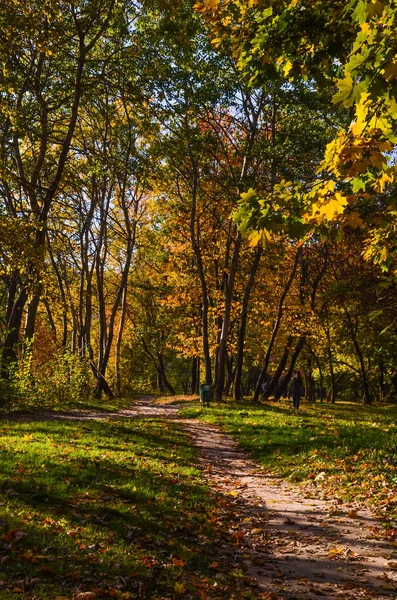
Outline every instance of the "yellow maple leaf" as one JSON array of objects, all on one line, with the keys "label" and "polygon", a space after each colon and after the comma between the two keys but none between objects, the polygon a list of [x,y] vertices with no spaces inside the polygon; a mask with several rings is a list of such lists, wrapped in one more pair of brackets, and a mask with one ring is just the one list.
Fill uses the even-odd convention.
[{"label": "yellow maple leaf", "polygon": [[178,594],[183,594],[186,590],[186,588],[183,583],[180,583],[176,582],[174,586],[174,591]]},{"label": "yellow maple leaf", "polygon": [[381,176],[376,182],[374,188],[375,186],[376,191],[381,192],[383,192],[384,188],[387,183],[392,183],[394,179],[393,175],[388,173],[389,172],[384,171]]}]

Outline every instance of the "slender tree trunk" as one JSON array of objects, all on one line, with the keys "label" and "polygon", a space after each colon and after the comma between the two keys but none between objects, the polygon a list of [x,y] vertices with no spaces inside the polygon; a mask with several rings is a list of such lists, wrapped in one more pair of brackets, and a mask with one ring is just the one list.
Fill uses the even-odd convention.
[{"label": "slender tree trunk", "polygon": [[159,392],[163,394],[165,391],[162,375],[160,370],[157,367],[156,375],[157,373],[157,387],[159,391]]},{"label": "slender tree trunk", "polygon": [[226,361],[227,379],[225,389],[224,391],[226,396],[228,396],[230,392],[231,387],[233,384],[235,374],[235,370],[233,370],[233,361],[230,357],[228,353],[226,356]]},{"label": "slender tree trunk", "polygon": [[47,238],[47,245],[50,258],[51,262],[58,284],[59,290],[61,294],[62,302],[62,347],[64,351],[66,350],[68,337],[68,319],[67,304],[66,295],[63,282],[62,276],[55,259],[49,240]]},{"label": "slender tree trunk", "polygon": [[199,241],[199,235],[196,230],[197,196],[197,189],[198,183],[195,175],[192,191],[192,202],[190,224],[190,233],[191,243],[195,256],[198,274],[201,287],[202,305],[202,330],[203,348],[205,372],[206,383],[211,384],[213,380],[212,375],[209,342],[208,314],[209,310],[208,290],[207,286]]},{"label": "slender tree trunk", "polygon": [[28,296],[27,291],[25,286],[23,286],[15,302],[10,315],[7,328],[7,332],[4,343],[3,348],[1,368],[1,377],[7,380],[10,376],[10,370],[17,361],[16,347],[19,340],[23,311]]},{"label": "slender tree trunk", "polygon": [[320,389],[320,399],[321,403],[323,401],[323,397],[324,379],[323,372],[320,361],[310,345],[309,345],[307,341],[306,340],[306,345],[310,353],[313,357],[316,363],[316,365],[319,371],[319,375],[320,381],[319,385]]},{"label": "slender tree trunk", "polygon": [[343,373],[339,373],[336,377],[333,371],[333,375],[332,382],[327,394],[327,401],[332,403],[336,403],[337,393],[336,386],[340,379],[343,377]]},{"label": "slender tree trunk", "polygon": [[196,385],[195,394],[198,395],[199,395],[200,389],[200,374],[201,360],[199,356],[197,359],[197,374]]},{"label": "slender tree trunk", "polygon": [[379,398],[381,401],[385,399],[386,393],[385,381],[384,377],[385,371],[384,363],[381,362],[379,365]]},{"label": "slender tree trunk", "polygon": [[327,401],[334,403],[336,402],[336,397],[337,393],[336,388],[336,380],[333,365],[333,360],[330,346],[328,346],[327,351],[328,360],[331,380],[331,385],[329,389],[329,391],[327,395]]},{"label": "slender tree trunk", "polygon": [[13,308],[18,287],[18,283],[20,283],[20,279],[18,271],[14,271],[10,279],[8,287],[7,303],[5,317],[5,321],[7,328],[9,323]]},{"label": "slender tree trunk", "polygon": [[296,363],[301,351],[304,346],[305,342],[305,336],[301,336],[298,342],[292,355],[289,367],[285,377],[283,381],[283,390],[287,390],[290,381],[294,371]]},{"label": "slender tree trunk", "polygon": [[120,368],[121,354],[121,349],[122,339],[126,317],[127,305],[127,286],[125,286],[123,292],[123,296],[121,306],[120,320],[118,330],[116,342],[115,366],[116,388],[118,394],[121,390],[121,372]]},{"label": "slender tree trunk", "polygon": [[197,387],[197,378],[198,370],[197,365],[198,361],[197,357],[193,357],[191,363],[191,378],[190,391],[191,395],[194,395]]},{"label": "slender tree trunk", "polygon": [[302,252],[302,247],[298,247],[290,276],[285,286],[279,302],[277,316],[273,327],[273,331],[266,351],[264,365],[256,385],[253,401],[258,402],[261,392],[261,388],[266,376],[271,354],[282,319],[284,302],[294,279]]},{"label": "slender tree trunk", "polygon": [[215,392],[215,400],[222,401],[222,397],[225,383],[225,373],[227,349],[227,341],[229,333],[230,320],[235,278],[237,271],[242,239],[241,234],[237,231],[235,239],[235,243],[225,292],[224,303],[225,301],[224,308],[221,332],[218,350],[217,372]]},{"label": "slender tree trunk", "polygon": [[161,374],[161,376],[165,386],[170,393],[172,395],[176,395],[175,389],[174,388],[170,383],[167,378],[166,373],[163,357],[161,353],[157,353],[158,360],[158,364]]},{"label": "slender tree trunk", "polygon": [[364,357],[360,346],[357,339],[357,335],[350,315],[344,304],[343,309],[347,320],[348,326],[353,344],[360,363],[360,368],[362,381],[364,392],[364,404],[368,405],[372,405],[372,395],[371,393],[364,361]]},{"label": "slender tree trunk", "polygon": [[275,373],[272,379],[266,389],[262,397],[264,401],[268,400],[271,395],[276,391],[280,378],[285,368],[291,348],[293,337],[290,335],[288,338],[283,354]]},{"label": "slender tree trunk", "polygon": [[36,318],[38,308],[40,301],[40,297],[42,289],[42,286],[39,286],[36,290],[34,294],[29,303],[26,315],[24,334],[24,345],[32,341],[34,335]]},{"label": "slender tree trunk", "polygon": [[233,394],[234,400],[239,401],[243,396],[241,386],[241,382],[244,358],[244,347],[247,323],[249,302],[252,289],[262,254],[262,247],[258,246],[255,252],[255,256],[252,266],[250,275],[244,291],[241,312],[240,329],[239,327],[235,375]]},{"label": "slender tree trunk", "polygon": [[51,333],[53,337],[55,342],[57,341],[57,331],[55,322],[52,313],[50,305],[47,299],[45,298],[44,297],[43,301],[46,311],[49,324],[50,325]]}]

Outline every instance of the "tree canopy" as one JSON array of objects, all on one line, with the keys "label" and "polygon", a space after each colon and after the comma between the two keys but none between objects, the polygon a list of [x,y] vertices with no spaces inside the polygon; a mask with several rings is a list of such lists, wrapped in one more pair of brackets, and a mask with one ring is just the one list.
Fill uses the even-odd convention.
[{"label": "tree canopy", "polygon": [[56,2],[4,2],[1,8],[0,149],[0,290],[1,389],[3,406],[14,406],[20,397],[37,402],[63,402],[72,395],[123,394],[138,390],[197,393],[201,381],[212,385],[216,398],[253,396],[254,401],[285,395],[294,369],[302,371],[308,400],[345,398],[370,403],[396,394],[396,170],[395,157],[397,105],[396,9],[394,1],[336,1],[208,0],[200,3],[120,0]]}]

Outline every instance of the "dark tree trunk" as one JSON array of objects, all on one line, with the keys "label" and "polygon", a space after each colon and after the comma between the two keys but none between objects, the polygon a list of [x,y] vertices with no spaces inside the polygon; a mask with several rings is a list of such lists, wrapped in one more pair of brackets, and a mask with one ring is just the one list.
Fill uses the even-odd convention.
[{"label": "dark tree trunk", "polygon": [[10,370],[17,361],[16,347],[19,340],[23,311],[27,298],[27,289],[23,286],[13,307],[8,321],[7,332],[4,343],[3,348],[1,368],[1,377],[8,380],[10,376]]},{"label": "dark tree trunk", "polygon": [[229,333],[231,310],[235,278],[237,271],[242,239],[241,235],[238,231],[235,238],[235,243],[226,287],[224,301],[225,301],[220,338],[217,356],[217,371],[215,391],[215,400],[222,401],[222,396],[224,391],[225,379],[227,348],[227,341]]},{"label": "dark tree trunk", "polygon": [[385,370],[384,363],[380,363],[379,366],[379,398],[381,401],[385,399],[386,393],[385,378],[384,380]]},{"label": "dark tree trunk", "polygon": [[160,392],[160,393],[164,393],[165,391],[162,375],[160,368],[159,370],[158,368],[156,372],[157,382],[157,387]]},{"label": "dark tree trunk", "polygon": [[334,370],[333,365],[332,355],[330,347],[328,347],[327,350],[328,359],[331,381],[331,385],[328,392],[327,397],[327,401],[332,402],[330,403],[335,403],[336,399],[337,392],[336,389],[336,382]]},{"label": "dark tree trunk", "polygon": [[256,250],[254,260],[252,266],[250,275],[246,286],[244,292],[241,311],[241,318],[238,339],[236,363],[233,394],[234,400],[239,401],[243,396],[241,386],[241,382],[244,358],[244,346],[246,331],[250,296],[262,254],[262,248],[260,245]]},{"label": "dark tree trunk", "polygon": [[37,289],[30,301],[28,307],[26,316],[24,334],[24,346],[32,341],[34,335],[35,329],[35,325],[37,312],[40,301],[41,289]]},{"label": "dark tree trunk", "polygon": [[201,360],[199,356],[197,359],[197,374],[196,383],[195,394],[198,395],[199,395],[200,389],[200,370]]},{"label": "dark tree trunk", "polygon": [[292,336],[289,336],[281,359],[274,375],[262,396],[263,400],[267,400],[276,390],[281,376],[285,368],[291,348],[292,340]]},{"label": "dark tree trunk", "polygon": [[44,298],[43,301],[46,311],[48,320],[50,327],[51,333],[55,342],[57,341],[57,331],[54,319],[53,318],[51,308],[49,303],[47,299]]},{"label": "dark tree trunk", "polygon": [[293,374],[297,360],[303,347],[305,343],[305,336],[301,336],[298,342],[292,355],[289,367],[285,377],[283,380],[283,384],[282,393],[286,393],[288,386]]},{"label": "dark tree trunk", "polygon": [[162,354],[161,353],[157,353],[158,361],[158,365],[164,385],[171,395],[176,395],[175,389],[174,388],[170,383],[166,375],[165,367]]},{"label": "dark tree trunk", "polygon": [[93,360],[90,360],[91,369],[97,382],[96,390],[95,391],[95,396],[100,399],[103,391],[111,400],[114,396],[114,395],[108,383],[103,375],[98,370]]},{"label": "dark tree trunk", "polygon": [[191,395],[194,395],[196,391],[197,387],[198,364],[198,358],[196,357],[192,357],[191,368],[190,390]]},{"label": "dark tree trunk", "polygon": [[265,357],[264,365],[256,385],[253,401],[258,402],[261,391],[261,387],[266,377],[271,354],[282,319],[284,302],[295,276],[297,268],[302,252],[302,247],[299,247],[296,254],[292,270],[289,278],[285,286],[279,302],[277,316],[274,324],[273,331],[268,346]]},{"label": "dark tree trunk", "polygon": [[311,355],[314,359],[317,367],[319,371],[319,376],[320,380],[319,385],[320,396],[320,400],[322,403],[323,399],[324,379],[321,364],[317,356],[310,345],[309,345],[307,341],[306,342],[306,346],[308,349]]},{"label": "dark tree trunk", "polygon": [[10,279],[8,287],[7,303],[6,310],[5,318],[6,326],[8,327],[13,308],[17,291],[18,285],[20,281],[19,273],[15,270]]},{"label": "dark tree trunk", "polygon": [[372,397],[366,371],[363,353],[357,339],[357,334],[350,315],[345,306],[342,306],[347,320],[348,326],[353,344],[360,363],[360,369],[363,387],[364,393],[364,404],[368,405],[372,405]]}]

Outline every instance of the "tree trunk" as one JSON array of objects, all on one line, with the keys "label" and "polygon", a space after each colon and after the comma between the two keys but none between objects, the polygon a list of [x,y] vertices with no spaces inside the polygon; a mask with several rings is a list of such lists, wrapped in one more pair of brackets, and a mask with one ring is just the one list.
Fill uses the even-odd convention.
[{"label": "tree trunk", "polygon": [[7,328],[9,323],[15,301],[15,297],[17,292],[18,284],[20,281],[19,273],[16,271],[14,271],[10,279],[8,287],[7,301],[5,317],[5,321]]},{"label": "tree trunk", "polygon": [[157,382],[157,387],[159,391],[159,392],[163,394],[165,391],[162,375],[161,371],[157,368],[156,372]]},{"label": "tree trunk", "polygon": [[273,377],[261,398],[265,401],[268,400],[271,395],[276,391],[280,378],[286,366],[292,343],[293,337],[290,335],[288,338],[283,354],[275,373]]},{"label": "tree trunk", "polygon": [[123,296],[121,305],[121,309],[120,318],[117,336],[116,342],[115,365],[116,389],[119,394],[121,390],[121,372],[120,368],[121,354],[121,347],[122,339],[126,317],[127,307],[127,284],[123,291]]},{"label": "tree trunk", "polygon": [[23,311],[27,298],[28,294],[25,286],[23,286],[12,308],[7,327],[7,332],[3,347],[1,367],[1,377],[5,379],[9,379],[13,366],[17,361],[16,347],[19,340]]},{"label": "tree trunk", "polygon": [[291,357],[289,368],[283,381],[283,392],[286,392],[287,389],[295,368],[296,363],[302,349],[305,343],[305,336],[301,336],[299,340]]},{"label": "tree trunk", "polygon": [[332,355],[330,347],[328,345],[327,352],[329,365],[331,380],[331,385],[328,392],[327,397],[327,401],[334,403],[336,402],[336,397],[337,393],[336,388],[336,381],[333,365]]},{"label": "tree trunk", "polygon": [[254,260],[251,268],[251,272],[247,283],[244,292],[241,311],[241,318],[238,339],[235,375],[234,381],[233,398],[237,401],[243,398],[241,387],[241,382],[244,358],[244,347],[246,331],[250,296],[262,254],[262,247],[258,246],[256,250]]},{"label": "tree trunk", "polygon": [[38,307],[40,302],[41,287],[39,285],[40,289],[36,289],[35,293],[31,299],[29,303],[26,315],[24,334],[24,347],[28,343],[32,342],[34,334],[35,328],[35,324]]},{"label": "tree trunk", "polygon": [[215,395],[215,400],[222,401],[222,397],[225,383],[225,373],[227,349],[227,342],[229,331],[233,294],[235,278],[237,271],[242,239],[241,233],[237,231],[236,235],[235,242],[224,298],[225,303],[218,351],[216,386],[214,391]]},{"label": "tree trunk", "polygon": [[364,393],[364,404],[368,405],[372,405],[372,397],[367,376],[363,354],[360,347],[358,343],[356,332],[350,315],[344,304],[343,309],[347,320],[348,326],[353,344],[360,363],[360,368],[363,387]]},{"label": "tree trunk", "polygon": [[195,394],[198,395],[199,395],[200,389],[200,370],[201,360],[199,356],[197,359],[197,374],[196,383]]},{"label": "tree trunk", "polygon": [[201,252],[199,241],[199,235],[196,231],[197,193],[197,187],[198,183],[195,174],[192,191],[192,202],[190,224],[190,233],[191,243],[196,261],[196,266],[201,286],[202,306],[202,332],[205,373],[206,383],[211,384],[213,380],[212,377],[211,362],[209,344],[208,317],[209,307],[208,292]]},{"label": "tree trunk", "polygon": [[299,261],[302,253],[302,247],[299,247],[296,254],[292,270],[289,278],[285,286],[279,302],[278,311],[273,330],[268,346],[265,357],[264,365],[256,385],[253,401],[258,402],[261,392],[261,388],[266,376],[271,354],[281,322],[283,314],[283,307],[285,299],[294,279]]},{"label": "tree trunk", "polygon": [[384,378],[385,370],[384,363],[380,363],[379,366],[379,398],[382,402],[385,399],[386,393],[385,379]]},{"label": "tree trunk", "polygon": [[157,353],[158,360],[158,364],[163,382],[166,388],[170,393],[172,395],[176,395],[175,389],[174,388],[170,383],[166,375],[165,367],[162,354],[161,353]]},{"label": "tree trunk", "polygon": [[197,357],[193,357],[191,363],[191,374],[190,387],[190,391],[191,395],[194,395],[196,391],[197,387],[198,364],[198,360]]}]

